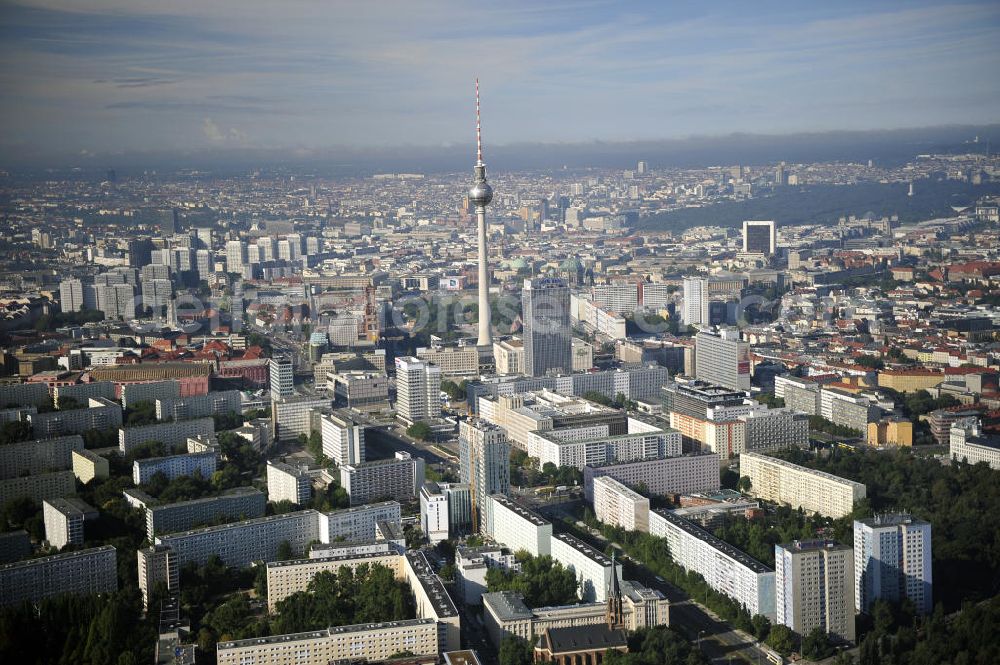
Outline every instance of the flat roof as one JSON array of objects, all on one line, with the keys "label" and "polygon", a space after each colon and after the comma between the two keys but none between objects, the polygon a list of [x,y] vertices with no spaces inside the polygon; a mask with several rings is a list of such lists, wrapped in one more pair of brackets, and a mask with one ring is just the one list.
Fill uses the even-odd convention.
[{"label": "flat roof", "polygon": [[772,569],[735,547],[721,540],[705,530],[665,509],[654,509],[652,512],[674,525],[680,528],[690,535],[706,543],[716,550],[726,555],[757,574],[774,573]]},{"label": "flat roof", "polygon": [[506,496],[501,494],[490,495],[491,499],[529,521],[536,526],[550,525],[551,523],[536,513],[514,502]]},{"label": "flat roof", "polygon": [[77,558],[84,558],[95,554],[109,552],[117,552],[116,548],[110,545],[106,545],[87,549],[79,550],[32,559],[24,560],[0,565],[0,571],[5,571],[20,568],[24,568]]},{"label": "flat roof", "polygon": [[432,604],[438,617],[449,617],[458,616],[458,611],[441,580],[434,572],[423,553],[419,551],[409,550],[404,555],[408,561],[429,600]]},{"label": "flat roof", "polygon": [[907,525],[929,525],[929,522],[916,518],[909,514],[905,513],[889,513],[887,514],[877,514],[870,518],[861,519],[857,521],[867,526],[874,528]]},{"label": "flat roof", "polygon": [[866,488],[864,484],[844,478],[825,472],[798,465],[781,459],[768,456],[760,453],[744,452],[741,457],[748,457],[752,459],[758,459],[781,466],[788,469],[799,471],[804,471],[810,474],[829,480],[837,482],[842,484]]},{"label": "flat roof", "polygon": [[[380,552],[369,552],[333,555],[320,557],[267,562],[266,568],[280,568],[314,564],[318,564],[349,560],[381,558],[386,556],[393,557],[402,556],[402,554],[392,550]],[[333,544],[323,546],[326,547],[333,546]],[[344,542],[343,546],[350,546]]]},{"label": "flat roof", "polygon": [[377,623],[347,625],[320,630],[233,641],[221,642],[217,643],[217,649],[232,649],[269,644],[273,644],[325,638],[340,634],[373,630],[383,630],[392,628],[433,624],[437,623],[432,619],[411,619]]},{"label": "flat roof", "polygon": [[595,562],[604,567],[611,566],[612,560],[595,548],[567,533],[554,534],[553,538],[561,541],[569,545]]},{"label": "flat roof", "polygon": [[484,605],[490,607],[500,620],[507,621],[518,619],[530,619],[534,615],[523,601],[523,596],[517,592],[506,590],[497,592],[490,592],[482,594],[482,601]]}]

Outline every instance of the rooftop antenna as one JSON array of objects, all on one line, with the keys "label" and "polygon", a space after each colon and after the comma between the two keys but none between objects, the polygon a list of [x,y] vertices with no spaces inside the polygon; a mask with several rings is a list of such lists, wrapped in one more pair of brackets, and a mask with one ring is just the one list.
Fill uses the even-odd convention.
[{"label": "rooftop antenna", "polygon": [[476,131],[477,153],[477,165],[483,165],[483,159],[481,135],[480,106],[479,81],[477,76],[475,83],[476,109]]}]

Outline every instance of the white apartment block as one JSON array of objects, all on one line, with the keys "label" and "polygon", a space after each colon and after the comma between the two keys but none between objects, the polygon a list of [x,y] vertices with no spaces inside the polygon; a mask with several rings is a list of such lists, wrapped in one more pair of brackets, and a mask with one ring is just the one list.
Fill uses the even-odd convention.
[{"label": "white apartment block", "polygon": [[473,377],[479,375],[479,352],[477,347],[473,346],[449,347],[416,348],[416,357],[424,361],[432,363],[440,368],[441,375],[447,377]]},{"label": "white apartment block", "polygon": [[513,339],[496,342],[493,343],[493,348],[496,371],[498,375],[519,375],[523,373],[524,369],[524,351],[523,342],[519,339]]},{"label": "white apartment block", "polygon": [[486,579],[486,573],[491,568],[498,568],[504,570],[520,571],[520,565],[516,560],[514,554],[504,548],[495,546],[472,547],[457,547],[455,558],[456,577],[455,581],[458,592],[464,604],[472,606],[481,604],[482,595],[487,592],[488,585]]},{"label": "white apartment block", "polygon": [[157,583],[164,582],[169,590],[175,590],[179,588],[179,569],[174,560],[174,552],[169,547],[161,546],[151,546],[137,551],[138,582],[143,599],[143,608],[148,611],[150,596]]},{"label": "white apartment block", "polygon": [[140,383],[131,383],[122,385],[120,389],[122,404],[124,408],[131,408],[136,404],[142,402],[154,402],[158,399],[175,399],[180,397],[180,382],[172,380],[154,381]]},{"label": "white apartment block", "polygon": [[818,626],[834,640],[855,642],[855,617],[852,588],[854,581],[854,555],[852,547],[828,541],[796,541],[775,546],[776,623],[786,626],[803,637]]},{"label": "white apartment block", "polygon": [[210,479],[217,468],[217,456],[215,452],[201,452],[134,460],[133,465],[133,482],[137,485],[147,484],[156,473],[163,473],[169,481],[182,476],[193,475],[198,472],[204,479]]},{"label": "white apartment block", "polygon": [[715,385],[723,386],[732,390],[749,391],[751,387],[749,343],[740,340],[739,331],[731,328],[722,328],[718,335],[702,331],[696,336],[695,373],[696,378]]},{"label": "white apartment block", "polygon": [[327,398],[303,397],[305,398],[288,398],[273,401],[273,419],[276,430],[275,440],[280,441],[288,441],[297,439],[300,434],[309,436],[312,430],[313,413],[328,410],[332,407],[332,400]]},{"label": "white apartment block", "polygon": [[329,459],[339,466],[353,464],[359,464],[365,462],[365,427],[354,420],[348,415],[340,413],[322,415],[320,421],[321,425],[322,445],[323,454]]},{"label": "white apartment block", "polygon": [[425,483],[420,492],[420,505],[421,531],[432,545],[449,539],[450,528],[449,519],[449,499],[448,495],[440,491],[436,483]]},{"label": "white apartment block", "polygon": [[89,450],[73,450],[71,454],[72,462],[72,469],[75,476],[81,483],[85,484],[96,478],[107,478],[109,475],[109,460]]},{"label": "white apartment block", "polygon": [[126,500],[134,507],[140,508],[145,511],[147,539],[152,543],[157,535],[187,530],[221,519],[234,520],[255,518],[264,516],[266,509],[266,495],[258,490],[250,487],[239,487],[227,491],[217,497],[209,497],[167,504],[158,504],[155,499],[136,489],[125,490]]},{"label": "white apartment block", "polygon": [[715,537],[706,531],[666,510],[652,510],[650,514],[650,534],[666,539],[672,559],[685,569],[699,573],[710,587],[730,597],[744,607],[752,615],[761,614],[775,621],[775,584],[774,571],[745,553]]},{"label": "white apartment block", "polygon": [[156,537],[155,545],[169,546],[176,555],[176,565],[182,567],[191,562],[202,566],[215,554],[228,566],[243,568],[256,561],[276,560],[278,549],[282,542],[288,541],[294,552],[304,552],[311,541],[320,539],[320,524],[323,514],[313,510],[305,510],[181,532]]},{"label": "white apartment block", "polygon": [[593,487],[597,478],[602,477],[612,478],[629,487],[642,487],[652,495],[684,494],[700,491],[717,490],[720,486],[720,465],[719,456],[714,453],[697,453],[673,457],[664,457],[594,466],[585,466],[584,471],[584,492],[588,501],[594,501]]},{"label": "white apartment block", "polygon": [[340,467],[340,482],[349,497],[351,505],[365,504],[375,500],[409,500],[415,498],[424,484],[425,472],[425,462],[421,457],[414,458],[408,452],[396,452],[393,459],[379,460],[357,464],[346,464]]},{"label": "white apartment block", "polygon": [[905,514],[885,514],[854,522],[854,608],[860,612],[868,612],[873,602],[880,598],[894,603],[908,597],[919,613],[930,614],[933,609],[932,576],[932,528],[930,523]]},{"label": "white apartment block", "polygon": [[365,659],[375,662],[383,661],[394,655],[405,652],[436,655],[440,651],[438,622],[431,619],[416,619],[376,624],[367,624],[336,627],[305,633],[217,643],[217,665],[325,665],[343,660]]},{"label": "white apartment block", "polygon": [[610,476],[600,476],[593,479],[593,505],[596,518],[603,523],[622,528],[628,531],[639,531],[649,533],[649,499],[630,489]]},{"label": "white apartment block", "polygon": [[955,422],[952,426],[949,433],[949,455],[952,460],[963,461],[973,464],[984,462],[988,464],[991,469],[1000,470],[1000,437],[984,435],[980,420],[967,418]]},{"label": "white apartment block", "polygon": [[27,414],[27,420],[31,424],[34,437],[38,439],[51,438],[66,434],[76,434],[95,429],[100,430],[120,427],[122,423],[122,410],[120,404],[104,398],[88,398],[86,408],[60,410],[44,413]]},{"label": "white apartment block", "polygon": [[84,543],[84,521],[98,518],[98,511],[77,497],[45,499],[42,503],[46,539],[51,547],[61,549],[69,544],[80,545]]},{"label": "white apartment block", "polygon": [[282,462],[268,461],[266,467],[268,498],[270,502],[288,501],[296,505],[303,505],[309,502],[312,496],[312,489],[311,478],[306,471]]},{"label": "white apartment block", "polygon": [[535,432],[528,435],[527,451],[529,456],[538,458],[540,466],[550,461],[557,466],[573,466],[581,470],[588,465],[594,466],[611,463],[681,455],[682,449],[682,432],[669,428],[664,429],[629,417],[627,421],[628,434],[610,435],[608,425],[593,425],[584,427],[555,429],[545,432]]},{"label": "white apartment block", "polygon": [[52,388],[53,403],[59,405],[61,400],[67,398],[73,399],[80,403],[84,403],[91,398],[102,398],[113,401],[116,399],[116,383],[109,381],[95,381],[93,382],[61,386],[57,385]]},{"label": "white apartment block", "polygon": [[554,534],[551,540],[551,557],[572,572],[579,582],[578,595],[583,602],[606,602],[608,590],[614,575],[621,580],[621,565],[616,563],[599,551],[567,533]]},{"label": "white apartment block", "polygon": [[12,499],[26,497],[38,503],[50,498],[70,496],[76,494],[76,481],[73,471],[66,470],[0,480],[0,506]]},{"label": "white apartment block", "polygon": [[16,478],[20,476],[38,474],[56,470],[64,470],[72,468],[73,462],[72,453],[84,451],[84,441],[78,434],[55,438],[11,443],[0,446],[0,479]]},{"label": "white apartment block", "polygon": [[160,423],[131,427],[123,427],[119,429],[119,449],[122,454],[126,455],[139,446],[150,441],[157,441],[162,443],[170,450],[186,448],[187,439],[201,436],[208,437],[214,435],[214,420],[210,418],[201,418],[197,419]]},{"label": "white apartment block", "polygon": [[551,555],[552,524],[535,513],[516,504],[504,495],[490,495],[486,502],[487,515],[483,522],[490,528],[486,535],[494,541],[507,547],[514,552],[524,550],[534,556]]},{"label": "white apartment block", "polygon": [[155,402],[156,416],[158,420],[182,420],[234,413],[238,414],[242,413],[241,392],[237,390],[209,392],[205,394],[180,398],[157,399]]},{"label": "white apartment block", "polygon": [[855,502],[866,497],[866,485],[827,473],[810,469],[782,460],[765,456],[758,453],[745,453],[740,456],[740,475],[750,477],[752,495],[763,500],[788,504],[794,508],[800,508],[807,513],[815,513],[836,519],[852,513]]},{"label": "white apartment block", "polygon": [[0,605],[7,606],[17,605],[25,601],[36,602],[48,597],[70,593],[83,594],[112,593],[118,590],[117,563],[117,551],[112,545],[88,549],[7,564],[0,566]]},{"label": "white apartment block", "polygon": [[484,524],[486,497],[495,494],[510,494],[510,458],[511,446],[503,429],[496,425],[481,419],[464,419],[459,422],[459,444],[460,480],[469,486],[472,505],[473,530],[487,532],[489,527]]},{"label": "white apartment block", "polygon": [[397,357],[395,361],[396,371],[397,402],[396,406],[397,416],[407,423],[412,423],[439,417],[441,400],[440,396],[441,370],[437,366],[413,357]]}]

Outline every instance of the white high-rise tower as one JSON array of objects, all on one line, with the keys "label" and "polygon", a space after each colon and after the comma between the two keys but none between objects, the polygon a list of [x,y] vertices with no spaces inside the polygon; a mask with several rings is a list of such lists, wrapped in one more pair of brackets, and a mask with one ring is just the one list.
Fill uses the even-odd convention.
[{"label": "white high-rise tower", "polygon": [[476,122],[477,160],[474,170],[474,183],[469,192],[469,202],[475,206],[477,219],[478,245],[478,314],[479,318],[477,347],[492,349],[492,338],[490,325],[491,315],[488,297],[489,289],[489,278],[485,211],[493,196],[493,190],[486,180],[486,173],[482,152],[479,92],[479,82],[476,78]]}]

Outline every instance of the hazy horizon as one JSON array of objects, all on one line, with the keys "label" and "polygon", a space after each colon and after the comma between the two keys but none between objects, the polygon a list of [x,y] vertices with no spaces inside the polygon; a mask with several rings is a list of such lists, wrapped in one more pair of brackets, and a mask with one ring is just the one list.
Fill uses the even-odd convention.
[{"label": "hazy horizon", "polygon": [[750,134],[772,136],[953,126],[979,127],[1000,121],[995,109],[1000,98],[1000,48],[995,39],[1000,16],[998,3],[848,2],[821,6],[741,3],[683,4],[588,2],[538,4],[514,2],[499,8],[461,3],[350,3],[110,0],[13,0],[0,5],[0,79],[6,92],[0,106],[0,162],[39,164],[47,160],[104,155],[256,153],[312,156],[315,152],[468,151],[474,137],[473,81],[482,80],[484,137],[488,162],[511,146],[652,143]]}]

